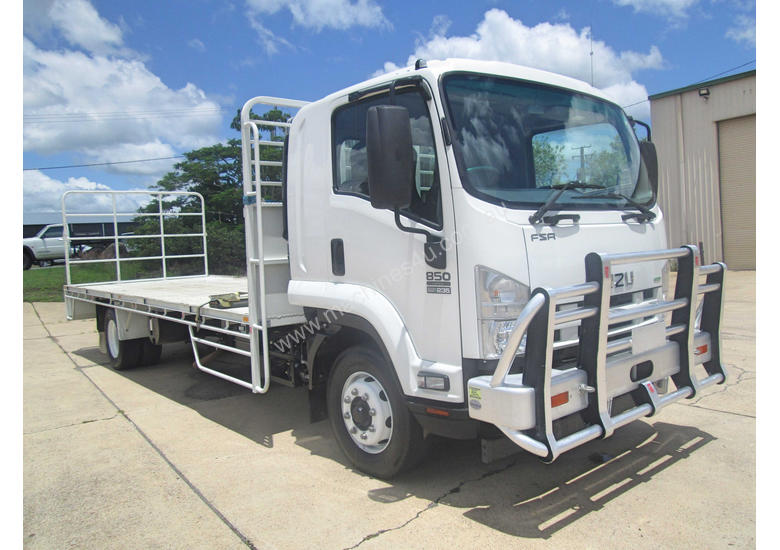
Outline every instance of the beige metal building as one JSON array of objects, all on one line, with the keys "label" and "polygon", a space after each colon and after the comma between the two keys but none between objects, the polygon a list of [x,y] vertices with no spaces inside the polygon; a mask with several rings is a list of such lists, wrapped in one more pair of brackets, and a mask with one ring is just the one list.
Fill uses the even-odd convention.
[{"label": "beige metal building", "polygon": [[660,204],[665,216],[670,247],[688,243],[702,244],[706,262],[725,261],[730,269],[755,269],[756,241],[756,172],[755,168],[756,74],[755,70],[650,96],[653,141],[657,148],[659,163]]}]

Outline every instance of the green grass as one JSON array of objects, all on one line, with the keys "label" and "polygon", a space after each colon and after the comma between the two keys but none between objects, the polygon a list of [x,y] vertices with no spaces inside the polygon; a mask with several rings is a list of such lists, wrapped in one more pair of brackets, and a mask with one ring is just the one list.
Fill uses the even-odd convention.
[{"label": "green grass", "polygon": [[23,272],[23,301],[28,302],[59,302],[63,301],[63,296],[62,289],[65,280],[64,267],[55,266],[48,268],[33,268]]},{"label": "green grass", "polygon": [[[63,286],[65,282],[65,269],[63,265],[44,268],[33,268],[23,272],[23,302],[63,302]],[[115,265],[111,263],[100,263],[102,264],[71,265],[71,272],[72,283],[77,284],[95,282],[112,281],[116,279]],[[122,266],[122,276],[123,280],[158,277],[160,276],[159,262],[154,262],[156,269],[148,265],[144,266],[144,261],[138,262],[125,262]]]}]

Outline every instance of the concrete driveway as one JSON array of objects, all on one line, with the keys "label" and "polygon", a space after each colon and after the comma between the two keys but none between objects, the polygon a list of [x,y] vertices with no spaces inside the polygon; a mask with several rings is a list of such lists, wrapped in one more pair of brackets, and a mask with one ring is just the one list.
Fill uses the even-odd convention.
[{"label": "concrete driveway", "polygon": [[28,548],[435,548],[676,548],[753,548],[755,544],[755,272],[728,273],[723,357],[731,378],[726,385],[709,388],[694,400],[669,406],[657,418],[641,420],[621,429],[610,439],[592,442],[546,465],[526,453],[481,465],[479,443],[436,439],[429,458],[416,470],[388,483],[352,471],[332,438],[327,421],[309,424],[306,390],[275,387],[263,397],[193,369],[190,351],[185,345],[166,348],[161,365],[122,372],[111,371],[98,349],[94,321],[65,322],[63,304],[24,304],[24,545]]}]

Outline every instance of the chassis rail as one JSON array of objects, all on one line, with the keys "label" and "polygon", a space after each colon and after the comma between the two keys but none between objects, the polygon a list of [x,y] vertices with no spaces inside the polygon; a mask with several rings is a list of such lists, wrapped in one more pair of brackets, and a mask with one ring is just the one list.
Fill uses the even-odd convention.
[{"label": "chassis rail", "polygon": [[[596,438],[609,436],[618,428],[642,416],[652,416],[669,404],[684,398],[693,398],[704,387],[725,382],[726,373],[720,360],[720,330],[725,264],[717,263],[701,267],[698,248],[690,245],[681,248],[637,253],[611,254],[590,253],[586,258],[586,283],[557,289],[537,288],[519,317],[493,375],[469,379],[469,414],[474,418],[495,424],[515,444],[547,461],[552,461],[561,454]],[[673,259],[679,263],[673,298],[626,311],[610,307],[612,266]],[[557,325],[576,320],[581,320],[579,363],[576,368],[560,371],[553,368],[553,338]],[[633,329],[628,337],[608,341],[609,324],[670,313],[672,318],[669,326],[662,320]],[[554,435],[553,420],[563,415],[556,407],[568,414],[580,413],[586,427],[560,438]],[[631,393],[637,406],[612,416],[611,403],[618,392]],[[523,374],[508,374],[524,338],[526,362]],[[555,312],[559,301],[580,296],[585,299],[578,309]],[[662,396],[658,382],[672,377],[676,389]],[[700,362],[707,375],[701,378],[693,370]],[[701,295],[701,318],[696,319]],[[700,276],[706,276],[706,283],[700,284]]]}]

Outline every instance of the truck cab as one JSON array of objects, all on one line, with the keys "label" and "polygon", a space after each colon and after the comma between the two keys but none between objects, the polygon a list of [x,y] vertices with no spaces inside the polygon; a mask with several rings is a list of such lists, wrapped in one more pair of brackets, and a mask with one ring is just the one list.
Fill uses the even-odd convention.
[{"label": "truck cab", "polygon": [[[727,380],[720,358],[720,324],[725,264],[702,265],[697,246],[667,249],[663,218],[657,206],[657,163],[653,144],[634,135],[633,122],[611,99],[583,82],[537,70],[496,62],[449,60],[417,64],[342,90],[315,102],[260,96],[247,101],[241,112],[243,192],[247,277],[209,275],[204,198],[195,192],[156,191],[144,215],[159,218],[159,233],[128,236],[159,242],[159,256],[66,259],[66,308],[69,319],[95,318],[100,340],[115,369],[158,362],[163,343],[189,340],[197,369],[263,395],[272,381],[289,386],[307,385],[311,420],[328,418],[341,449],[358,470],[386,479],[412,467],[423,455],[430,435],[484,439],[483,450],[494,442],[511,443],[547,462],[596,438],[610,437],[617,428]],[[69,266],[90,262],[112,262],[116,281],[72,284]],[[123,265],[158,260],[162,277],[124,281]],[[262,107],[297,109],[292,121],[265,118],[251,111]],[[182,259],[202,265],[203,273],[181,275],[168,269]],[[68,221],[67,200],[89,195],[146,192],[69,191],[63,198],[63,221]],[[233,354],[228,370],[218,368],[201,349]],[[198,247],[185,254],[164,244],[183,237],[198,239]],[[163,220],[187,216],[186,233],[170,234]],[[89,237],[111,241],[119,249],[117,236]],[[115,228],[124,212],[109,215]]]},{"label": "truck cab", "polygon": [[[370,460],[386,452],[396,431],[375,428],[368,416],[356,421],[356,412],[373,409],[386,384],[395,387],[422,431],[458,437],[474,437],[482,420],[496,425],[520,446],[550,460],[569,447],[556,446],[552,433],[576,434],[591,422],[582,415],[589,407],[601,426],[577,440],[609,435],[616,426],[606,416],[637,407],[635,392],[647,380],[661,394],[680,363],[671,356],[634,357],[610,372],[621,392],[606,391],[606,379],[607,342],[622,338],[635,342],[637,352],[665,345],[663,319],[670,310],[659,306],[668,295],[669,263],[679,256],[640,255],[667,248],[663,219],[657,204],[657,168],[653,145],[637,140],[630,117],[601,91],[574,79],[504,63],[462,60],[419,63],[336,93],[301,108],[291,124],[286,155],[285,204],[290,264],[289,302],[310,312],[338,312],[337,324],[367,333],[386,382],[378,384],[367,355],[346,358],[352,367],[341,377],[330,377],[328,415],[347,455]],[[536,289],[566,288],[598,278],[598,298],[570,291],[555,301],[550,317],[569,315],[571,321],[551,324],[536,336],[547,377],[533,396],[526,353],[530,335],[514,333]],[[606,316],[589,333],[602,329],[591,355],[600,357],[600,374],[583,369],[583,333],[589,325],[578,309],[597,298],[605,310],[620,307],[649,312],[614,324]],[[546,414],[539,393],[555,388],[567,405]],[[586,257],[595,252],[616,260],[614,269],[605,264],[588,272]],[[617,258],[638,253],[637,262]],[[491,380],[500,366],[504,379]],[[473,382],[490,379],[486,389]]]}]

